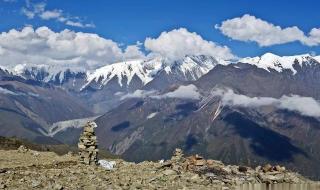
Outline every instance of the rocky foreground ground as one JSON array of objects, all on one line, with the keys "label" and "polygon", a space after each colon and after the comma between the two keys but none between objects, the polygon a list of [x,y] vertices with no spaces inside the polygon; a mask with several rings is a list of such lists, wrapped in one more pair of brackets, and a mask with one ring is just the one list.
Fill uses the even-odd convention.
[{"label": "rocky foreground ground", "polygon": [[116,164],[112,170],[108,170],[100,166],[90,166],[79,163],[78,156],[70,153],[62,156],[59,156],[52,152],[38,152],[21,147],[17,150],[0,150],[0,189],[54,189],[58,190],[65,189],[225,189],[263,189],[268,183],[270,187],[275,184],[279,184],[286,189],[314,189],[320,189],[320,184],[306,179],[298,174],[288,171],[284,168],[279,166],[272,166],[268,165],[254,169],[243,166],[228,166],[218,161],[212,160],[206,160],[197,155],[185,158],[182,153],[178,148],[171,159],[167,161],[134,163],[126,162],[120,159],[114,160]]}]

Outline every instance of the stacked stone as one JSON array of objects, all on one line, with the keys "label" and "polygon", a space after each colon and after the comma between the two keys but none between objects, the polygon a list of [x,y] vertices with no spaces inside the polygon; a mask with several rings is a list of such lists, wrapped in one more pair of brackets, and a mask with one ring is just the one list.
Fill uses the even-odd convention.
[{"label": "stacked stone", "polygon": [[178,162],[182,161],[183,157],[183,151],[181,149],[177,148],[176,148],[171,159],[171,161]]},{"label": "stacked stone", "polygon": [[79,150],[80,162],[85,164],[88,165],[96,165],[98,164],[98,160],[97,158],[98,154],[97,141],[97,137],[95,136],[94,129],[97,126],[95,122],[88,122],[84,128],[83,127],[83,132],[80,137],[79,140],[78,146]]}]

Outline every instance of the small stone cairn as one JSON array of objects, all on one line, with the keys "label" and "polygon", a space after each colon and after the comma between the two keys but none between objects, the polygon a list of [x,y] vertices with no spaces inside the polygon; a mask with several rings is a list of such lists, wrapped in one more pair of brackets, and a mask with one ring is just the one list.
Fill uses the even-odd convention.
[{"label": "small stone cairn", "polygon": [[29,149],[23,145],[19,145],[21,146],[17,149],[19,153],[25,153],[29,151]]},{"label": "small stone cairn", "polygon": [[83,131],[79,139],[78,148],[79,150],[80,162],[87,165],[98,165],[98,158],[97,160],[98,153],[97,142],[97,138],[95,135],[94,130],[97,126],[95,122],[90,121],[84,126]]},{"label": "small stone cairn", "polygon": [[177,148],[176,148],[171,159],[171,161],[176,162],[181,162],[183,159],[183,151],[181,149]]}]

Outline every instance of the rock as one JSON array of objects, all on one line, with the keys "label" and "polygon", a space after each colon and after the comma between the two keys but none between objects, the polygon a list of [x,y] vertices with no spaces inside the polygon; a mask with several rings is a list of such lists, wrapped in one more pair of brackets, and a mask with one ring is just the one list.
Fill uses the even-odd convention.
[{"label": "rock", "polygon": [[190,181],[194,183],[197,183],[201,182],[201,179],[199,175],[197,174],[193,175],[190,179]]},{"label": "rock", "polygon": [[264,173],[272,171],[272,166],[270,164],[266,164],[266,165],[262,167],[263,172],[266,172]]},{"label": "rock", "polygon": [[248,168],[244,166],[239,166],[238,169],[238,171],[244,173],[248,171]]},{"label": "rock", "polygon": [[259,172],[262,168],[261,166],[257,166],[255,169],[255,172]]},{"label": "rock", "polygon": [[176,171],[170,169],[166,169],[168,170],[165,170],[162,172],[163,174],[168,176],[171,175],[176,175],[177,174]]},{"label": "rock", "polygon": [[181,149],[177,148],[176,148],[171,159],[173,161],[180,161],[183,157],[183,153]]},{"label": "rock", "polygon": [[63,186],[59,184],[55,184],[53,187],[54,190],[62,190],[63,188]]},{"label": "rock", "polygon": [[32,149],[31,154],[34,156],[39,156],[41,154],[37,151],[33,151]]},{"label": "rock", "polygon": [[114,161],[100,160],[97,162],[101,165],[100,166],[107,170],[113,170],[116,165],[116,162]]},{"label": "rock", "polygon": [[[4,174],[0,174],[0,187],[11,189],[50,189],[54,190],[69,189],[184,189],[222,189],[224,188],[232,190],[240,187],[240,189],[259,189],[255,187],[263,188],[265,184],[272,184],[268,187],[272,187],[275,184],[283,183],[292,184],[307,184],[312,182],[296,173],[288,171],[275,171],[283,168],[280,166],[274,166],[265,172],[259,167],[255,170],[247,166],[225,165],[222,162],[213,160],[207,160],[198,155],[183,157],[181,151],[177,151],[176,158],[180,157],[179,161],[175,161],[169,160],[170,164],[147,161],[136,163],[129,162],[119,159],[111,160],[116,163],[116,169],[110,171],[100,167],[88,167],[77,162],[75,157],[52,155],[47,152],[41,152],[35,163],[32,159],[23,159],[28,156],[32,158],[31,154],[20,154],[15,150],[11,151],[19,157],[12,156],[8,156],[0,150],[1,155],[1,159],[8,163],[8,171]],[[13,169],[9,162],[13,159],[28,163],[18,169]],[[42,163],[41,159],[47,156],[49,161]],[[94,133],[88,133],[87,134],[94,135]],[[256,184],[259,186],[251,186]],[[89,154],[86,151],[85,155]]]},{"label": "rock", "polygon": [[42,183],[36,180],[32,180],[31,183],[31,185],[33,188],[41,186],[39,185]]},{"label": "rock", "polygon": [[204,160],[196,160],[194,164],[197,166],[202,166],[206,165],[206,161]]},{"label": "rock", "polygon": [[6,189],[8,187],[6,185],[1,183],[0,185],[0,189]]},{"label": "rock", "polygon": [[285,175],[280,173],[279,173],[275,175],[269,174],[269,173],[267,174],[263,173],[259,173],[258,177],[259,177],[262,182],[267,183],[272,183],[276,182],[279,183],[284,182]]},{"label": "rock", "polygon": [[223,166],[224,164],[220,161],[209,159],[208,158],[207,163],[209,166],[216,165]]},{"label": "rock", "polygon": [[2,173],[6,173],[8,171],[5,169],[0,169],[0,175]]},{"label": "rock", "polygon": [[98,165],[98,160],[97,158],[98,154],[97,143],[97,139],[94,132],[94,128],[98,126],[93,122],[88,122],[84,127],[83,132],[80,137],[79,140],[78,146],[80,159],[80,162],[85,164],[88,165]]},{"label": "rock", "polygon": [[17,149],[19,153],[25,153],[29,151],[30,150],[23,145],[22,145]]},{"label": "rock", "polygon": [[285,167],[282,167],[278,165],[277,164],[274,168],[274,170],[280,172],[284,172],[285,171]]},{"label": "rock", "polygon": [[225,167],[220,167],[222,166],[219,167],[221,172],[224,174],[231,174],[232,172],[232,168],[228,167],[229,166]]}]

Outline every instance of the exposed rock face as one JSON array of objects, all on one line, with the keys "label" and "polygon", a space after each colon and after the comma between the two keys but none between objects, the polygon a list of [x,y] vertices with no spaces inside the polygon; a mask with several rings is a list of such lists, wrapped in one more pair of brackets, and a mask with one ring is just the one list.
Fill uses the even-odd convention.
[{"label": "exposed rock face", "polygon": [[95,135],[94,130],[97,126],[95,122],[88,122],[86,126],[84,126],[83,132],[80,137],[79,140],[78,146],[79,150],[80,162],[85,164],[88,165],[96,165],[98,164],[98,160],[97,158],[98,154],[97,143],[97,138]]}]

